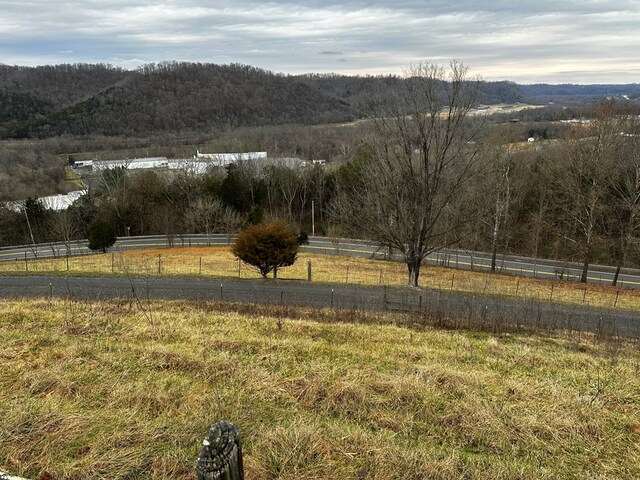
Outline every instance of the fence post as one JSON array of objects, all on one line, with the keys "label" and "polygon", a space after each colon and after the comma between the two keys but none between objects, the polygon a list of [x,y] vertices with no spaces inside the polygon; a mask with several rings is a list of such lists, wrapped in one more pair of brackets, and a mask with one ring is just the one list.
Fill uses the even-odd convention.
[{"label": "fence post", "polygon": [[232,423],[223,421],[212,425],[205,439],[203,440],[201,450],[196,465],[196,474],[197,480],[244,480],[244,475],[241,442],[239,431]]},{"label": "fence post", "polygon": [[307,266],[307,273],[308,281],[312,281],[312,265],[311,261],[308,261]]},{"label": "fence post", "polygon": [[199,260],[199,274],[202,274],[202,258],[200,255]]},{"label": "fence post", "polygon": [[162,274],[161,273],[161,254],[158,254],[158,275]]}]

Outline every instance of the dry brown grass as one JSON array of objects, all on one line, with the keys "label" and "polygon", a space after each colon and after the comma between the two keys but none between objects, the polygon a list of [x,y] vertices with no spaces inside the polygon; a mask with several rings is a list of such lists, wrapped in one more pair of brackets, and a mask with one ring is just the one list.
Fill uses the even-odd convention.
[{"label": "dry brown grass", "polygon": [[[75,257],[68,260],[64,258],[28,261],[28,271],[32,273],[85,274],[122,274],[163,275],[200,275],[220,277],[259,278],[258,272],[253,268],[241,263],[225,248],[186,248],[139,250]],[[460,270],[425,265],[421,272],[420,283],[423,288],[430,288],[507,296],[601,307],[628,309],[640,309],[640,289],[619,288],[565,281],[556,281],[474,271]],[[307,262],[312,262],[313,281],[350,283],[366,285],[404,285],[406,281],[406,267],[402,263],[355,257],[301,253],[293,266],[279,270],[279,278],[307,280]],[[25,272],[25,261],[0,262],[0,272]]]},{"label": "dry brown grass", "polygon": [[[596,343],[583,335],[581,341],[543,336],[414,330],[389,325],[335,324],[271,317],[264,308],[246,316],[219,310],[220,304],[159,301],[151,304],[152,319],[129,302],[10,301],[0,304],[0,469],[32,478],[102,479],[191,478],[200,440],[211,423],[223,418],[236,422],[243,433],[247,479],[423,479],[639,478],[640,474],[640,354],[634,345]],[[398,322],[398,317],[380,317],[388,323]]]}]

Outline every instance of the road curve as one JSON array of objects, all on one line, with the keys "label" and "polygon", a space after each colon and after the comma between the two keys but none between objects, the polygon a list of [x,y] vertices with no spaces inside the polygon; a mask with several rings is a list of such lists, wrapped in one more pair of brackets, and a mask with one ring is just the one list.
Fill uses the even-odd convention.
[{"label": "road curve", "polygon": [[[511,255],[498,257],[498,272],[524,276],[560,280],[579,281],[581,273],[581,266],[575,263],[551,261]],[[125,237],[119,237],[112,250],[120,251],[138,249],[163,248],[187,246],[228,246],[235,237],[227,234],[203,235],[192,235]],[[383,259],[401,260],[401,256],[389,252],[377,244],[365,240],[335,239],[315,236],[309,238],[309,245],[301,246],[301,251],[328,254],[365,257]],[[31,259],[70,255],[87,255],[95,253],[88,249],[86,240],[67,243],[57,243],[7,247],[0,248],[0,261]],[[486,253],[448,249],[433,253],[424,261],[428,264],[468,270],[490,271],[491,257]],[[605,285],[612,285],[615,270],[613,266],[592,265],[588,277],[590,283]],[[618,287],[640,288],[640,269],[623,269],[618,279]]]}]

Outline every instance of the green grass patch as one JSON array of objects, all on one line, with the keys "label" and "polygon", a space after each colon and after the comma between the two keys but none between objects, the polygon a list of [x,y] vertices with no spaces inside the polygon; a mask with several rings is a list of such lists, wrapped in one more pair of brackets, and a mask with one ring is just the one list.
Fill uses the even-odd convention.
[{"label": "green grass patch", "polygon": [[211,303],[151,302],[143,310],[128,301],[94,302],[9,300],[0,306],[0,469],[31,478],[113,479],[192,478],[199,445],[210,423],[223,419],[237,423],[243,436],[247,479],[450,478],[534,479],[545,478],[640,478],[640,353],[631,343],[599,344],[584,335],[580,340],[546,336],[412,329],[396,326],[401,317],[379,316],[377,325],[317,322],[318,312],[299,310],[297,319],[273,316],[264,308],[241,314]]}]

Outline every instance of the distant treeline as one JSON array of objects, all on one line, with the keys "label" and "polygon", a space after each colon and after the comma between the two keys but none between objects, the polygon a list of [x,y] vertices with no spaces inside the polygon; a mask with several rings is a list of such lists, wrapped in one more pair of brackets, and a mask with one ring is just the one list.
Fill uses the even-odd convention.
[{"label": "distant treeline", "polygon": [[[168,62],[149,65],[130,71],[103,64],[93,65],[85,64],[27,67],[0,65],[0,138],[40,138],[64,135],[145,135],[161,132],[220,132],[237,128],[271,125],[296,124],[307,125],[343,122],[365,117],[369,114],[369,102],[372,98],[393,97],[407,80],[396,76],[373,76],[359,77],[329,74],[291,75],[276,74],[256,67],[236,64],[225,65]],[[591,86],[569,85],[537,85],[523,86],[504,81],[500,82],[483,82],[479,101],[486,104],[526,102],[543,103],[556,97],[565,99],[572,96],[591,99],[626,95],[632,99],[640,96],[640,85],[597,85]]]}]

